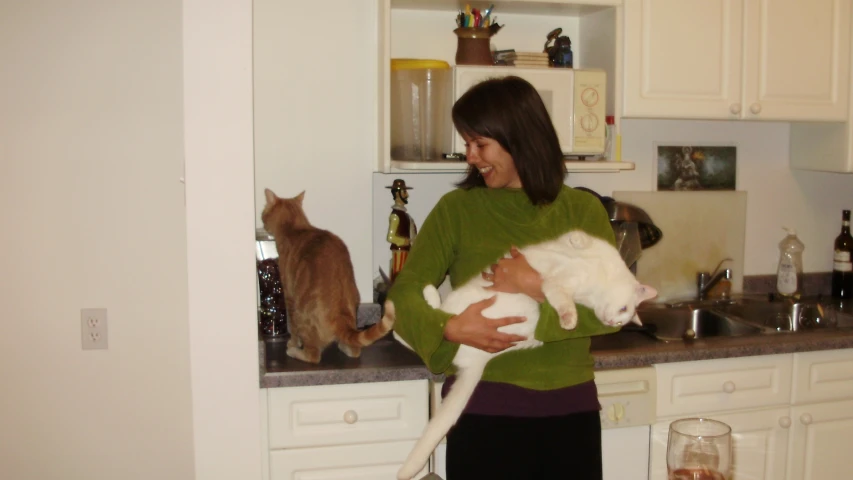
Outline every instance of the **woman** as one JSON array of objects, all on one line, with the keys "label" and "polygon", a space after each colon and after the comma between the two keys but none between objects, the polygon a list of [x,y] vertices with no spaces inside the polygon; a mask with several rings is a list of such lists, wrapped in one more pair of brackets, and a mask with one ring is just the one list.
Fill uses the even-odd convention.
[{"label": "woman", "polygon": [[492,352],[502,351],[524,338],[499,332],[497,327],[525,320],[512,317],[491,319],[480,313],[494,302],[493,298],[472,305],[456,316],[428,307],[421,293],[425,284],[439,285],[448,273],[454,288],[491,267],[491,273],[482,273],[498,291],[525,293],[541,302],[536,338],[546,343],[541,347],[505,353],[491,360],[461,419],[447,436],[447,480],[498,479],[601,479],[601,434],[589,336],[616,331],[601,324],[590,309],[578,305],[579,326],[570,332],[560,328],[555,310],[547,303],[541,290],[541,279],[516,249],[509,260],[501,257],[512,248],[545,241],[577,228],[614,243],[608,216],[595,196],[564,186],[565,170],[558,137],[542,101],[534,87],[518,76],[487,80],[475,86],[458,99],[452,110],[454,124],[466,143],[468,173],[455,190],[443,196],[425,220],[404,267],[388,295],[396,307],[396,332],[419,354],[431,371],[448,374],[445,391],[453,382],[451,361],[461,343]]}]

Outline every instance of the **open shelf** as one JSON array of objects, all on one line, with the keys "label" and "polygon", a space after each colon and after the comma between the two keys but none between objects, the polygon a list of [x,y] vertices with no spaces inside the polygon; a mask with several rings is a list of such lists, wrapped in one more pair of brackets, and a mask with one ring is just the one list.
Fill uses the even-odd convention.
[{"label": "open shelf", "polygon": [[[495,0],[469,3],[478,7],[494,4],[498,22],[506,27],[491,41],[494,49],[512,48],[518,51],[541,51],[547,39],[547,33],[558,27],[572,39],[575,68],[600,69],[607,73],[607,99],[606,114],[615,117],[615,135],[619,136],[621,131],[620,84],[617,79],[621,78],[621,41],[623,0]],[[464,171],[466,163],[460,161],[420,162],[397,161],[391,158],[390,62],[392,58],[414,58],[443,60],[454,66],[457,43],[453,33],[455,13],[467,3],[460,0],[379,0],[378,19],[379,28],[378,49],[378,117],[375,172],[420,173],[455,172]],[[635,169],[631,162],[566,161],[568,172],[616,172]],[[620,159],[616,150],[614,158]]]},{"label": "open shelf", "polygon": [[[430,172],[428,173],[458,172],[465,171],[468,165],[463,161],[446,161],[428,162],[391,160],[391,172],[399,173]],[[624,170],[632,170],[636,167],[633,162],[599,161],[589,161],[571,160],[565,162],[568,172],[616,172]]]}]

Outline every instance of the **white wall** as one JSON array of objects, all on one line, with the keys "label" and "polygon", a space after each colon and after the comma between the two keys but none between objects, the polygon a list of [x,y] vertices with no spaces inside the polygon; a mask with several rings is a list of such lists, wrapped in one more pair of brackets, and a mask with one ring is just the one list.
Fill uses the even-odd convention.
[{"label": "white wall", "polygon": [[[3,333],[0,337],[0,478],[22,480],[190,479],[194,477],[189,352],[186,233],[182,171],[182,110],[181,1],[40,0],[25,2],[0,2],[0,205],[0,260]],[[81,351],[80,308],[107,307],[109,314],[109,350]]]},{"label": "white wall", "polygon": [[[617,190],[652,191],[656,184],[656,143],[682,144],[735,145],[737,149],[737,189],[748,192],[744,275],[775,274],[778,257],[778,242],[785,236],[781,226],[794,227],[805,244],[804,267],[805,272],[827,272],[831,270],[832,242],[840,231],[840,213],[843,208],[853,209],[853,175],[791,170],[788,165],[789,126],[785,123],[643,120],[623,120],[622,158],[636,163],[636,170],[616,173],[571,173],[567,181],[568,185],[588,187],[605,196]],[[409,209],[419,226],[436,200],[462,177],[457,174],[422,174],[408,175],[374,174],[374,247],[374,276],[381,265],[386,272],[390,256],[384,237],[392,199],[385,187],[395,178],[403,178],[415,189],[410,192]]]}]

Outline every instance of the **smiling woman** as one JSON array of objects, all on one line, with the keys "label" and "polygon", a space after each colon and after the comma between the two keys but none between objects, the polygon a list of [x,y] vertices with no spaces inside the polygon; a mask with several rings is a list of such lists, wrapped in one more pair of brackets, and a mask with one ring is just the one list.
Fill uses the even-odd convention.
[{"label": "smiling woman", "polygon": [[[498,328],[524,321],[520,316],[492,318],[492,298],[473,303],[455,315],[430,307],[424,299],[424,285],[438,286],[448,273],[454,289],[485,272],[495,291],[527,295],[538,302],[539,318],[534,337],[544,343],[538,348],[517,351],[490,360],[471,399],[447,437],[447,479],[492,478],[563,478],[565,465],[570,462],[579,478],[595,480],[602,477],[599,407],[592,368],[589,337],[609,332],[589,309],[578,309],[578,327],[564,331],[556,312],[542,292],[542,279],[519,249],[509,258],[502,258],[513,246],[522,247],[544,241],[576,229],[613,243],[613,230],[601,202],[593,195],[564,185],[566,172],[558,137],[541,97],[528,81],[511,76],[486,80],[473,86],[457,100],[452,111],[454,125],[466,143],[468,170],[458,189],[443,195],[424,222],[407,260],[388,295],[397,313],[395,331],[418,354],[431,371],[448,375],[447,388],[457,379],[452,361],[462,345],[494,353],[504,351],[520,339]],[[550,440],[555,434],[566,440],[556,443]],[[496,457],[513,461],[494,462]]]}]

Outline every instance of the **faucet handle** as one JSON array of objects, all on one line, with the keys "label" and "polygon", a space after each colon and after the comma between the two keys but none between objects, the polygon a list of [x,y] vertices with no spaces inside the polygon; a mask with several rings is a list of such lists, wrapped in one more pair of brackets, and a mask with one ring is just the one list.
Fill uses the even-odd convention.
[{"label": "faucet handle", "polygon": [[697,272],[696,279],[697,287],[697,291],[701,292],[705,287],[710,280],[712,276],[709,272]]}]

